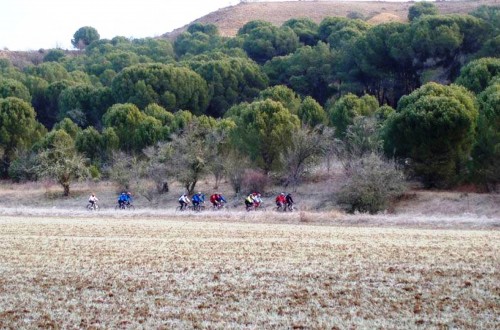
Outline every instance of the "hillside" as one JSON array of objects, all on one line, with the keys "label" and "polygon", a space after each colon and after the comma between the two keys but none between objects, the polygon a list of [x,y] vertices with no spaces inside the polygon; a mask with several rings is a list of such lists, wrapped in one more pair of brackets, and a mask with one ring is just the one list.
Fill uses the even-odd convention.
[{"label": "hillside", "polygon": [[[350,14],[360,14],[369,22],[376,24],[393,21],[403,22],[407,20],[408,9],[415,3],[411,2],[356,1],[344,1],[329,0],[325,1],[299,1],[244,3],[218,10],[198,19],[191,23],[216,24],[222,36],[235,36],[239,28],[248,22],[254,20],[264,20],[279,25],[292,18],[308,17],[319,24],[325,17],[334,16],[340,16],[345,17]],[[475,1],[439,1],[434,3],[441,14],[462,13],[468,13],[482,5],[499,5],[499,0],[479,0]],[[188,28],[185,26],[163,35],[162,37],[173,39]]]}]

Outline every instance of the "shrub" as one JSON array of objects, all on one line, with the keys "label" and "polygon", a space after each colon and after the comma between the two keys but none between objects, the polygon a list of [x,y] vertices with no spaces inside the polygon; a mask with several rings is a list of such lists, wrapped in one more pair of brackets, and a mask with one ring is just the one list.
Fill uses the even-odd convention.
[{"label": "shrub", "polygon": [[386,209],[390,201],[405,191],[406,187],[404,176],[401,170],[397,169],[393,162],[385,161],[378,154],[372,153],[353,162],[349,168],[348,179],[346,183],[339,192],[337,200],[348,212],[352,213],[356,211],[363,212],[368,212],[373,214]]},{"label": "shrub", "polygon": [[243,179],[243,188],[249,192],[264,192],[266,187],[269,183],[269,179],[267,175],[263,171],[252,169],[247,169],[244,174]]}]

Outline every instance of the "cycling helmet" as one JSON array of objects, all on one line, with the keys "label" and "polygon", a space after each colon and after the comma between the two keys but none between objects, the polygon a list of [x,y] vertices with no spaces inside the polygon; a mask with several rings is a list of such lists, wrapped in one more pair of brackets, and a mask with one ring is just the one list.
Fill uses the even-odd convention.
[{"label": "cycling helmet", "polygon": [[281,195],[285,195],[284,191],[283,193],[282,191]]}]

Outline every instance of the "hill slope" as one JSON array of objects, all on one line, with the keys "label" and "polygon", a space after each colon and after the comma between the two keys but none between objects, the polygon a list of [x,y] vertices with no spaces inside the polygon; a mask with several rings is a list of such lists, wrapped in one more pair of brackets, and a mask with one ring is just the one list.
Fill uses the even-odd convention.
[{"label": "hill slope", "polygon": [[[279,26],[291,18],[307,17],[318,23],[326,17],[337,16],[345,17],[351,13],[359,13],[370,22],[376,24],[391,21],[407,21],[408,9],[415,3],[413,2],[354,1],[329,0],[325,1],[298,1],[242,3],[215,11],[192,22],[217,25],[222,36],[235,36],[239,28],[248,22],[254,20],[264,20]],[[466,1],[439,1],[434,3],[441,14],[460,13],[468,13],[482,5],[499,5],[499,0],[482,0]],[[185,26],[163,35],[162,37],[173,39],[188,28]]]}]

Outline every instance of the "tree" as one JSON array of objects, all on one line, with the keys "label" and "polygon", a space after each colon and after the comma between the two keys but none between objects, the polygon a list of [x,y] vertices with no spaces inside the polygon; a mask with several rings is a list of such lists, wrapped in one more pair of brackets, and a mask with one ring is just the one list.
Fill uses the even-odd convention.
[{"label": "tree", "polygon": [[90,125],[101,126],[101,119],[105,110],[109,108],[114,102],[110,88],[97,88],[89,84],[78,84],[73,86],[69,86],[60,92],[58,106],[60,119],[67,117],[69,118],[80,126],[85,127]]},{"label": "tree", "polygon": [[362,83],[361,90],[377,97],[379,103],[387,103],[394,106],[401,96],[409,93],[419,86],[418,76],[412,64],[412,58],[406,37],[407,24],[398,23],[394,22],[375,26],[368,30],[348,47],[341,49],[342,64],[339,76],[344,82],[344,86],[348,81],[357,84]]},{"label": "tree", "polygon": [[283,165],[284,186],[287,187],[289,185],[296,187],[304,177],[322,158],[328,148],[329,144],[333,143],[333,130],[326,127],[314,129],[303,127],[292,134],[288,142],[283,148],[281,155],[281,161]]},{"label": "tree", "polygon": [[86,159],[76,151],[74,142],[70,135],[63,130],[53,130],[47,135],[42,143],[42,148],[38,155],[38,163],[36,172],[41,177],[53,179],[63,187],[63,196],[70,196],[70,186],[72,182],[88,178],[90,174]]},{"label": "tree", "polygon": [[478,94],[485,90],[496,77],[500,77],[500,58],[482,58],[470,62],[461,68],[460,74],[455,83],[463,86],[477,94]]},{"label": "tree", "polygon": [[307,96],[311,96],[323,105],[333,92],[331,85],[334,78],[333,69],[335,60],[335,56],[326,43],[320,42],[313,47],[309,46],[302,47],[292,54],[285,56],[276,57],[269,61],[264,66],[264,71],[269,77],[271,85],[284,85],[290,88],[303,97]]},{"label": "tree", "polygon": [[29,103],[31,102],[31,96],[29,91],[27,87],[22,83],[14,79],[10,79],[0,78],[0,98],[15,97],[23,100]]},{"label": "tree", "polygon": [[411,167],[415,174],[421,177],[426,186],[435,186],[439,187],[448,186],[457,183],[464,174],[466,164],[473,144],[478,114],[473,95],[463,87],[457,85],[445,86],[434,83],[428,83],[407,96],[402,97],[398,104],[397,113],[389,117],[384,134],[385,148],[387,154],[402,158],[410,158]]},{"label": "tree", "polygon": [[84,155],[94,164],[98,163],[98,161],[102,159],[105,154],[103,139],[100,133],[93,127],[87,127],[87,128],[78,132],[75,137],[75,144],[76,150]]},{"label": "tree", "polygon": [[436,6],[432,3],[423,1],[410,6],[408,14],[408,19],[410,22],[424,15],[436,15],[438,14],[438,10]]},{"label": "tree", "polygon": [[317,23],[308,18],[292,18],[283,23],[283,26],[287,26],[291,28],[296,34],[299,38],[299,41],[305,45],[312,46],[316,45],[319,39],[318,36],[318,29],[319,27]]},{"label": "tree", "polygon": [[201,76],[207,81],[210,98],[210,102],[206,111],[206,114],[216,117],[222,117],[229,108],[233,105],[241,102],[250,101],[257,96],[259,92],[268,86],[268,79],[260,67],[254,62],[245,58],[233,58],[225,57],[225,58],[213,60],[195,59],[190,62],[191,67]]},{"label": "tree", "polygon": [[267,99],[262,101],[256,101],[250,104],[242,104],[231,108],[228,112],[227,116],[235,121],[236,127],[232,132],[232,140],[235,147],[247,154],[262,167],[266,174],[275,169],[279,169],[282,165],[279,156],[281,151],[291,138],[291,136],[300,128],[300,119],[295,115],[291,114],[289,110],[284,107],[282,103]]},{"label": "tree", "polygon": [[477,136],[472,153],[473,173],[473,179],[490,190],[494,190],[494,188],[500,181],[500,87],[500,81],[491,85],[478,95],[479,113]]},{"label": "tree", "polygon": [[299,96],[291,89],[283,85],[279,85],[275,86],[269,87],[268,88],[260,92],[259,97],[260,100],[272,100],[280,103],[293,114],[297,114],[299,108],[301,104],[301,100]]},{"label": "tree", "polygon": [[147,146],[152,145],[164,138],[165,131],[160,121],[141,112],[135,105],[129,103],[127,104],[115,104],[104,114],[103,119],[105,126],[109,128],[113,128],[118,139],[121,150],[128,152],[139,152]]},{"label": "tree", "polygon": [[348,94],[343,96],[338,100],[328,107],[328,111],[331,124],[336,128],[335,135],[340,138],[344,137],[348,126],[353,124],[355,118],[361,116],[369,116],[375,113],[379,106],[377,99],[370,95],[366,95],[359,97],[353,94]]},{"label": "tree", "polygon": [[163,107],[172,111],[183,109],[189,110],[196,114],[203,114],[207,107],[209,101],[208,94],[208,88],[205,80],[198,74],[188,68],[180,68],[173,65],[166,65],[165,64],[142,64],[129,67],[121,71],[114,79],[112,85],[112,90],[116,101],[120,103],[132,103],[140,108],[144,108],[151,103],[155,103]]},{"label": "tree", "polygon": [[304,124],[312,128],[316,126],[321,125],[327,124],[328,120],[327,113],[319,103],[311,97],[307,96],[302,102],[298,110],[298,115],[302,122]]},{"label": "tree", "polygon": [[203,137],[206,133],[203,127],[192,121],[181,134],[173,136],[170,145],[172,149],[172,156],[170,163],[173,173],[176,178],[183,186],[189,194],[193,194],[196,185],[203,175],[208,173],[209,157],[211,150],[205,146],[205,141]]},{"label": "tree", "polygon": [[44,135],[46,131],[42,125],[36,121],[34,109],[26,102],[18,98],[12,97],[8,97],[4,99],[0,97],[0,148],[3,150],[1,172],[4,176],[7,169],[14,158],[17,151],[27,150]]},{"label": "tree", "polygon": [[345,184],[338,193],[337,201],[341,205],[350,213],[358,212],[367,212],[374,214],[386,209],[391,201],[396,197],[402,194],[406,190],[406,186],[403,172],[397,168],[395,162],[385,161],[379,154],[373,153],[356,160],[350,167],[347,176],[347,180]]},{"label": "tree", "polygon": [[44,62],[58,62],[65,57],[66,54],[65,53],[62,49],[52,49],[47,52],[43,59]]},{"label": "tree", "polygon": [[264,22],[250,22],[246,24],[239,30],[238,35],[244,37],[243,48],[250,57],[258,63],[262,64],[276,56],[281,56],[289,54],[295,51],[299,45],[299,38],[291,28],[287,26],[284,26],[279,28],[274,26],[270,23]]},{"label": "tree", "polygon": [[80,28],[74,33],[73,38],[71,41],[72,45],[76,48],[80,50],[84,49],[86,47],[91,44],[91,43],[100,39],[100,36],[96,29],[92,27],[88,26],[85,26]]},{"label": "tree", "polygon": [[383,143],[381,132],[381,127],[376,118],[372,116],[368,117],[360,116],[353,119],[353,124],[348,126],[343,140],[337,140],[334,147],[334,151],[346,170],[349,170],[353,163],[362,158],[373,153],[378,154],[382,153]]},{"label": "tree", "polygon": [[352,19],[341,17],[328,17],[323,19],[319,26],[318,35],[321,41],[329,43],[330,47],[334,49],[339,49],[361,36],[369,29],[369,25],[365,22],[359,19]]}]

